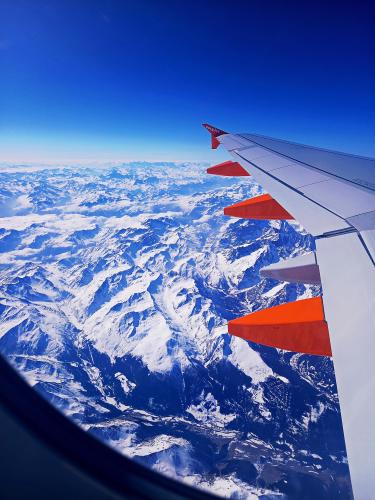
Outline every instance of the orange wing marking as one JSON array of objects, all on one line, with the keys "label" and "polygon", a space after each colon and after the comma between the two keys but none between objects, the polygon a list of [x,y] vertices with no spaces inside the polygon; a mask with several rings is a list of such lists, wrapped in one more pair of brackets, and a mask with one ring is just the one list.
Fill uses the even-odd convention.
[{"label": "orange wing marking", "polygon": [[317,297],[280,305],[264,310],[258,311],[240,318],[228,322],[228,333],[256,343],[279,348],[284,350],[324,356],[332,356],[328,327],[327,323],[324,318],[322,299]]}]

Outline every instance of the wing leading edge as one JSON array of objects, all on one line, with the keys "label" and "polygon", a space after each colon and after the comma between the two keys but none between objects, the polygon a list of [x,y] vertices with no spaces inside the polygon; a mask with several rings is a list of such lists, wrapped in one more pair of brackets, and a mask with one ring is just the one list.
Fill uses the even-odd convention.
[{"label": "wing leading edge", "polygon": [[[375,377],[373,367],[375,348],[375,239],[375,159],[326,150],[253,134],[231,134],[222,131],[214,138],[232,154],[234,162],[250,175],[270,193],[280,210],[275,212],[263,205],[263,211],[256,199],[247,200],[226,209],[227,215],[252,218],[255,204],[258,208],[254,218],[274,218],[287,219],[285,213],[299,222],[316,240],[316,253],[303,258],[297,263],[292,260],[269,266],[260,272],[263,276],[299,282],[321,282],[323,293],[320,312],[317,302],[284,304],[288,319],[281,325],[273,308],[248,315],[230,323],[229,332],[260,343],[313,354],[330,355],[332,350],[346,444],[355,498],[360,500],[370,498],[375,490],[375,455],[373,451],[375,444],[375,406],[372,401],[375,390]],[[211,167],[211,173],[221,174]],[[275,334],[275,320],[278,328]]]}]

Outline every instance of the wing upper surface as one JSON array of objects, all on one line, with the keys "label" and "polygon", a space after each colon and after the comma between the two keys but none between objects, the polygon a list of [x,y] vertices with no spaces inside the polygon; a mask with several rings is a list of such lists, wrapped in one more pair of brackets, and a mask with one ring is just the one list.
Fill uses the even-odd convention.
[{"label": "wing upper surface", "polygon": [[375,159],[361,156],[304,145],[282,140],[270,138],[253,134],[245,134],[241,137],[291,158],[297,159],[300,162],[347,181],[375,190]]},{"label": "wing upper surface", "polygon": [[[278,203],[316,238],[316,259],[321,278],[325,319],[328,324],[345,437],[354,493],[357,500],[372,498],[375,488],[375,455],[373,451],[375,444],[375,405],[373,399],[375,392],[375,372],[373,368],[375,353],[375,159],[346,154],[293,143],[252,134],[221,134],[218,139],[234,158]],[[293,268],[288,274],[297,274]]]},{"label": "wing upper surface", "polygon": [[238,162],[252,174],[256,180],[304,226],[307,230],[315,236],[346,229],[375,229],[375,160],[316,148],[298,145],[284,141],[247,134],[238,135],[227,134],[219,137],[219,141],[228,149]]}]

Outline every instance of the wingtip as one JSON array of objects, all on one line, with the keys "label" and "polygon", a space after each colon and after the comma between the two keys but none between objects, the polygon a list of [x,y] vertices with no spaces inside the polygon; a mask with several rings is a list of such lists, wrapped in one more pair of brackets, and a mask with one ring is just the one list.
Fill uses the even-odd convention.
[{"label": "wingtip", "polygon": [[203,123],[202,125],[213,137],[217,137],[221,135],[228,133],[224,131],[207,123]]},{"label": "wingtip", "polygon": [[211,135],[211,145],[212,149],[216,149],[220,146],[220,142],[217,138],[222,135],[228,133],[211,125],[206,123],[202,124],[202,125]]}]

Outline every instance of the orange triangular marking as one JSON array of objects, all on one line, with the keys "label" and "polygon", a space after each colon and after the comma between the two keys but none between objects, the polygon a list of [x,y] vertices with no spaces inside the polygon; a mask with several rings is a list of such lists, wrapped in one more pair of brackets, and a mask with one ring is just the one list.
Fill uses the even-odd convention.
[{"label": "orange triangular marking", "polygon": [[250,174],[237,162],[227,161],[211,167],[207,169],[207,173],[210,174],[224,176],[235,176],[233,177],[242,176],[249,176]]},{"label": "orange triangular marking", "polygon": [[243,317],[228,322],[228,333],[256,343],[291,351],[317,355],[332,356],[327,322],[324,318],[322,299],[317,297],[280,305],[264,310],[258,311]]},{"label": "orange triangular marking", "polygon": [[281,220],[290,220],[294,217],[286,211],[281,205],[268,194],[264,195],[258,196],[242,202],[229,206],[224,209],[224,214],[227,215],[242,218],[268,220],[274,219]]}]

